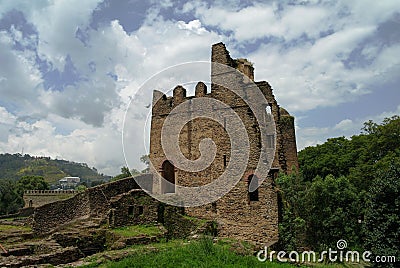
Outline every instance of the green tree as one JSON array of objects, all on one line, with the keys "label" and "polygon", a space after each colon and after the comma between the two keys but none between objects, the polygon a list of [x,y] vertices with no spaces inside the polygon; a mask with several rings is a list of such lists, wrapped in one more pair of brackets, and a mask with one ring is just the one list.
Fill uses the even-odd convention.
[{"label": "green tree", "polygon": [[[291,175],[278,177],[277,184],[282,200],[282,207],[281,218],[279,226],[281,243],[285,245],[286,249],[295,249],[301,246],[308,246],[317,249],[325,249],[329,246],[334,248],[338,239],[345,239],[352,248],[362,247],[376,254],[385,255],[396,255],[399,260],[399,207],[400,197],[399,193],[400,161],[400,116],[394,116],[390,118],[385,118],[380,125],[370,120],[364,124],[363,132],[348,139],[343,137],[329,139],[323,144],[312,147],[307,147],[298,153],[301,177]],[[306,236],[302,236],[304,229]]]},{"label": "green tree", "polygon": [[307,147],[298,153],[300,168],[305,180],[311,181],[317,176],[324,178],[328,175],[332,175],[335,177],[346,176],[358,189],[367,191],[374,179],[375,164],[380,161],[387,155],[393,153],[400,156],[400,116],[392,116],[394,117],[384,119],[381,125],[370,121],[364,123],[363,134],[352,136],[350,140],[343,137],[329,139],[323,144],[312,147]]},{"label": "green tree", "polygon": [[361,216],[359,198],[357,194],[357,190],[345,176],[337,178],[329,174],[325,179],[320,177],[316,177],[306,192],[304,204],[307,234],[307,243],[314,248],[319,249],[326,249],[326,246],[335,247],[338,240],[345,239],[351,245],[355,247],[360,245],[360,237],[361,227],[358,221]]},{"label": "green tree", "polygon": [[16,184],[17,190],[21,197],[22,196],[25,190],[48,190],[49,186],[42,176],[28,175],[30,176],[24,176],[19,179]]},{"label": "green tree", "polygon": [[280,250],[290,251],[293,250],[299,250],[305,245],[306,223],[304,219],[304,195],[308,183],[304,181],[301,175],[297,173],[293,173],[289,175],[280,174],[280,175],[276,181],[280,205],[279,205],[281,217],[279,225],[279,242],[277,246]]},{"label": "green tree", "polygon": [[14,181],[10,180],[0,180],[0,214],[5,214],[16,213],[23,205],[23,201],[22,196],[18,194],[16,184]]},{"label": "green tree", "polygon": [[[376,172],[376,178],[372,184],[368,192],[368,197],[366,205],[365,219],[363,224],[365,235],[365,249],[371,251],[374,256],[395,256],[396,260],[400,260],[400,241],[399,237],[400,231],[400,172],[400,158],[393,157],[388,165],[383,167]],[[383,264],[375,263],[376,266],[387,267],[395,267],[395,264],[385,263]]]}]

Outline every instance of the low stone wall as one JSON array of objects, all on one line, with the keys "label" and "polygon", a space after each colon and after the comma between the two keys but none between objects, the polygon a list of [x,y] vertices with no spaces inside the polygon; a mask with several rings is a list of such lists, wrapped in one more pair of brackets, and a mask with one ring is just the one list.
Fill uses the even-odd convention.
[{"label": "low stone wall", "polygon": [[192,233],[196,231],[202,222],[200,219],[193,218],[186,216],[182,215],[183,209],[179,207],[175,207],[166,205],[163,213],[164,223],[163,223],[168,232],[167,233],[167,238],[183,238],[187,237]]},{"label": "low stone wall", "polygon": [[[90,188],[68,199],[58,201],[35,208],[33,216],[32,227],[34,232],[39,233],[46,233],[51,231],[57,227],[68,223],[78,218],[85,217],[92,217],[103,218],[108,216],[111,207],[110,202],[111,198],[130,191],[130,190],[139,188],[134,178],[131,177]],[[145,180],[151,180],[153,175],[147,174],[140,175],[138,179]]]},{"label": "low stone wall", "polygon": [[1,214],[0,219],[14,218],[21,217],[27,217],[33,214],[34,208],[22,208],[16,213],[4,215],[2,215]]},{"label": "low stone wall", "polygon": [[67,199],[73,196],[78,192],[70,190],[65,191],[47,190],[28,190],[24,192],[23,199],[25,204],[24,206],[25,208],[30,207],[37,207],[50,203],[65,199]]},{"label": "low stone wall", "polygon": [[59,201],[47,204],[37,208],[36,207],[34,211],[32,224],[32,228],[34,232],[39,234],[48,232],[61,225],[66,224],[76,219],[84,216],[89,215],[90,211],[89,201],[88,196],[86,192],[82,192],[69,199]]}]

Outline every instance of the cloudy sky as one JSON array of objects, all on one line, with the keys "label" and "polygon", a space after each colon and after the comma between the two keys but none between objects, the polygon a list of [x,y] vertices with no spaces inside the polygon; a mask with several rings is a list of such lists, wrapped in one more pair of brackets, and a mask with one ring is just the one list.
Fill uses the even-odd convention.
[{"label": "cloudy sky", "polygon": [[[149,77],[172,65],[193,61],[209,61],[212,43],[224,42],[234,58],[244,57],[255,63],[255,80],[268,80],[272,86],[278,102],[296,117],[298,149],[324,142],[328,137],[359,135],[363,122],[371,119],[379,123],[385,117],[400,113],[400,0],[278,1],[144,1],[140,0],[120,1],[75,0],[31,1],[0,0],[0,153],[26,153],[87,163],[105,174],[115,175],[125,163],[121,139],[125,111],[133,95]],[[143,144],[143,128],[138,126],[137,137],[131,144]],[[136,158],[145,153],[142,146],[138,146]]]}]

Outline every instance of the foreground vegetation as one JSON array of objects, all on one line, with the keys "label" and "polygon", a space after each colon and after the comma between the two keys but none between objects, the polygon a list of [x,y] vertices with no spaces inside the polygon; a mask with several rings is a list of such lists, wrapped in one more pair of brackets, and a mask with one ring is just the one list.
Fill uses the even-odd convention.
[{"label": "foreground vegetation", "polygon": [[112,229],[112,232],[118,235],[126,237],[131,237],[141,235],[141,234],[149,236],[153,236],[161,234],[162,232],[158,226],[154,225],[128,225],[130,226],[120,227]]},{"label": "foreground vegetation", "polygon": [[249,255],[241,255],[233,251],[230,243],[221,242],[214,244],[211,238],[204,237],[197,241],[193,241],[189,243],[176,243],[173,240],[171,246],[168,246],[170,242],[157,244],[151,246],[154,247],[152,252],[140,250],[135,251],[128,257],[116,262],[109,261],[100,265],[94,263],[85,267],[110,267],[108,268],[121,267],[174,267],[239,267],[277,267],[282,268],[295,266],[288,264],[270,263],[260,262],[255,256]]},{"label": "foreground vegetation", "polygon": [[[307,148],[299,152],[300,173],[286,176],[282,174],[277,181],[283,206],[282,221],[280,225],[280,248],[287,250],[298,250],[304,248],[309,248],[320,251],[330,248],[336,249],[337,240],[343,239],[347,241],[347,249],[369,250],[373,253],[372,260],[376,256],[394,256],[400,261],[400,242],[399,238],[400,228],[400,117],[396,116],[386,119],[379,125],[371,121],[365,123],[362,134],[354,136],[349,139],[342,137],[330,139],[322,145]],[[396,264],[383,263],[382,267],[396,267]]]}]

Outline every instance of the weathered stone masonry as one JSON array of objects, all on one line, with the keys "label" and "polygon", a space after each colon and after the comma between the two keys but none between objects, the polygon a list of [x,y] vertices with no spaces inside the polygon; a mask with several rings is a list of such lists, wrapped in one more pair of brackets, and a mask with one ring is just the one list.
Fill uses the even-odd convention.
[{"label": "weathered stone masonry", "polygon": [[[294,118],[284,109],[277,104],[270,85],[266,81],[254,82],[267,100],[266,105],[275,122],[276,132],[276,149],[271,171],[256,192],[249,193],[248,188],[249,182],[259,176],[255,171],[260,155],[260,141],[266,137],[261,137],[260,126],[259,127],[249,106],[235,94],[213,83],[209,93],[205,84],[200,82],[196,85],[195,96],[186,96],[186,91],[181,85],[175,88],[172,97],[163,96],[158,102],[153,104],[150,139],[150,158],[154,167],[175,184],[192,187],[207,184],[216,179],[223,173],[230,159],[231,149],[229,137],[223,126],[214,121],[202,118],[195,119],[186,124],[179,134],[179,145],[184,156],[189,159],[194,160],[200,157],[199,143],[202,139],[210,138],[215,142],[217,149],[215,161],[207,168],[197,173],[192,173],[177,169],[166,157],[161,146],[161,130],[165,119],[173,108],[187,100],[200,97],[212,98],[221,101],[233,109],[245,126],[248,134],[250,146],[250,157],[243,177],[231,191],[214,203],[196,207],[184,208],[187,215],[217,221],[219,227],[218,235],[222,237],[231,237],[263,244],[272,243],[278,239],[278,201],[274,180],[279,171],[287,173],[298,167],[294,123]],[[186,219],[179,214],[179,210],[169,206],[165,206],[141,190],[133,178],[129,178],[87,189],[70,198],[35,207],[32,219],[33,230],[38,233],[46,233],[75,220],[85,218],[98,219],[113,226],[159,222],[165,223],[171,233],[188,233],[190,228],[182,228]],[[254,81],[254,69],[251,63],[245,59],[232,59],[224,44],[219,43],[212,46],[212,61],[235,68]],[[161,183],[150,174],[134,178],[153,186],[157,190],[174,195],[174,187],[162,187]],[[153,94],[163,94],[157,91]],[[267,113],[264,107],[263,113]],[[225,115],[220,111],[221,116]]]},{"label": "weathered stone masonry", "polygon": [[[187,214],[200,218],[215,219],[220,225],[219,235],[225,237],[232,237],[245,240],[262,243],[272,242],[278,240],[278,208],[277,193],[274,187],[274,179],[279,171],[287,173],[298,167],[294,125],[294,118],[285,110],[279,106],[272,92],[271,86],[266,81],[254,82],[265,97],[276,126],[276,149],[271,171],[257,191],[249,194],[248,187],[249,182],[253,177],[260,156],[261,144],[261,133],[249,106],[235,94],[215,84],[212,76],[211,92],[207,93],[206,85],[200,81],[195,87],[195,96],[186,96],[186,89],[178,85],[173,91],[173,97],[162,96],[157,102],[153,103],[150,140],[150,159],[157,172],[161,172],[167,180],[178,185],[193,187],[207,184],[216,179],[224,172],[230,157],[230,140],[224,127],[212,120],[198,118],[191,121],[184,126],[179,134],[179,146],[184,156],[192,161],[200,158],[199,144],[202,139],[211,138],[217,147],[216,159],[207,169],[194,173],[178,170],[166,156],[161,145],[161,130],[165,120],[172,110],[178,105],[193,98],[206,97],[218,100],[226,104],[234,110],[246,127],[250,143],[250,156],[245,174],[236,186],[227,194],[216,202],[198,207],[185,208]],[[212,46],[212,62],[223,64],[237,69],[254,81],[254,69],[251,63],[245,59],[232,59],[224,44],[219,43]],[[164,185],[155,179],[154,188],[161,193],[174,194],[174,189]],[[161,92],[154,91],[154,96],[160,96]],[[204,109],[213,109],[213,107],[200,107]],[[182,119],[188,115],[182,114]],[[218,112],[223,115],[223,111]]]},{"label": "weathered stone masonry", "polygon": [[[77,219],[84,218],[96,218],[102,220],[107,220],[112,207],[112,198],[128,193],[134,189],[139,189],[137,193],[141,196],[141,191],[133,178],[126,178],[110,183],[105,184],[90,188],[83,192],[77,194],[71,198],[43,205],[43,206],[35,208],[32,223],[34,231],[38,233],[44,233],[52,231],[61,225],[67,224]],[[146,175],[142,175],[137,179],[151,180],[151,175],[147,174]],[[128,211],[125,211],[126,215],[128,215]]]},{"label": "weathered stone masonry", "polygon": [[28,190],[26,191],[25,191],[23,196],[24,202],[24,208],[33,207],[38,207],[43,205],[46,204],[65,199],[67,199],[75,195],[78,192],[71,190],[65,190],[67,191],[61,190],[62,191],[54,190]]},{"label": "weathered stone masonry", "polygon": [[57,230],[77,220],[90,220],[108,224],[109,227],[114,227],[138,224],[163,224],[167,230],[167,237],[187,237],[191,232],[196,231],[197,226],[191,220],[181,215],[182,211],[180,208],[169,206],[162,203],[150,196],[137,186],[136,180],[142,183],[152,181],[152,175],[148,174],[144,174],[133,178],[131,177],[93,187],[77,194],[71,198],[50,203],[34,208],[31,224],[34,232],[38,234],[46,234]]}]

